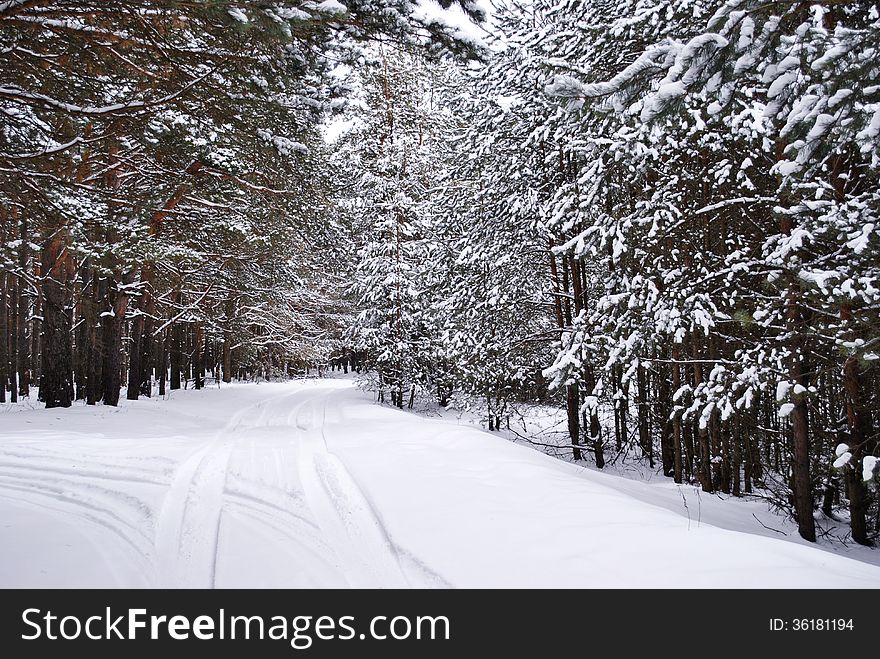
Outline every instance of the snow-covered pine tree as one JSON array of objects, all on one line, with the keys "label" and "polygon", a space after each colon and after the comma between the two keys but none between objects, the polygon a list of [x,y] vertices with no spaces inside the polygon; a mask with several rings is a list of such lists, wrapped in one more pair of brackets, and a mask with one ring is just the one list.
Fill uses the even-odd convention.
[{"label": "snow-covered pine tree", "polygon": [[432,95],[433,76],[421,56],[380,47],[357,72],[362,90],[364,112],[356,127],[340,138],[344,144],[338,157],[348,171],[351,183],[344,203],[348,213],[354,216],[363,241],[351,289],[359,310],[350,332],[351,347],[365,355],[365,365],[375,370],[375,386],[382,401],[387,388],[392,405],[412,405],[416,388],[430,385],[437,371],[436,296],[438,279],[444,274],[442,249],[435,242],[427,199],[439,162],[438,123],[444,119],[434,111]]},{"label": "snow-covered pine tree", "polygon": [[[824,464],[835,434],[843,431],[860,451],[875,446],[867,428],[862,378],[870,376],[870,361],[860,357],[860,349],[873,343],[849,309],[854,301],[868,323],[874,308],[871,273],[864,279],[849,269],[871,249],[874,223],[863,212],[873,195],[876,152],[872,82],[878,75],[870,56],[878,17],[873,6],[773,6],[749,2],[699,3],[701,10],[645,48],[613,76],[597,82],[566,63],[547,91],[563,100],[572,117],[565,135],[570,144],[582,143],[585,131],[596,131],[595,114],[604,114],[606,128],[595,150],[599,163],[630,163],[628,177],[639,184],[605,206],[608,214],[580,219],[581,231],[572,246],[585,256],[608,253],[609,286],[596,305],[601,312],[585,322],[585,335],[610,327],[613,360],[637,375],[643,363],[670,362],[675,389],[673,452],[690,461],[705,489],[738,489],[741,467],[749,479],[775,480],[756,457],[764,447],[777,457],[771,465],[807,539],[815,538],[816,455]],[[860,486],[850,488],[854,540],[865,542]],[[593,190],[566,205],[591,212],[599,206]],[[639,19],[640,13],[612,22],[610,34],[625,34]],[[568,355],[591,345],[582,339],[569,347]],[[592,186],[602,196],[614,183]],[[589,53],[579,70],[591,71]],[[837,356],[842,348],[849,353],[842,363]],[[684,422],[697,420],[690,434]],[[561,356],[560,369],[572,360]]]},{"label": "snow-covered pine tree", "polygon": [[[2,321],[16,338],[14,351],[4,350],[0,376],[17,393],[40,376],[42,399],[50,406],[68,406],[76,396],[115,405],[126,370],[129,398],[149,392],[154,377],[163,385],[167,369],[174,388],[186,376],[200,386],[205,369],[223,362],[226,378],[233,367],[233,341],[257,360],[297,358],[285,352],[293,346],[314,358],[315,330],[326,323],[326,300],[315,299],[302,273],[311,270],[329,203],[309,211],[311,201],[326,197],[326,178],[315,174],[317,123],[343,90],[325,75],[338,63],[357,56],[359,45],[379,37],[433,52],[474,53],[475,46],[441,21],[424,16],[410,0],[307,3],[279,1],[266,6],[230,1],[187,4],[130,0],[119,6],[84,0],[4,4],[0,10],[0,32],[9,48],[3,61],[0,185],[4,191]],[[293,294],[295,303],[260,283],[269,282]],[[262,338],[256,342],[232,335],[241,330]],[[478,19],[481,12],[463,1],[464,12]],[[259,315],[274,306],[275,323]]]},{"label": "snow-covered pine tree", "polygon": [[[446,301],[447,327],[443,335],[448,359],[454,364],[456,388],[485,400],[488,429],[499,429],[511,400],[543,395],[544,385],[541,372],[555,334],[553,309],[568,302],[560,297],[553,298],[551,271],[554,265],[540,207],[557,172],[555,164],[545,165],[546,145],[529,143],[532,122],[541,110],[534,107],[536,85],[514,47],[501,51],[500,45],[492,58],[481,67],[456,72],[447,83],[445,96],[454,115],[461,120],[454,136],[456,153],[435,201],[447,241],[456,252]],[[573,429],[572,444],[579,444],[579,426]],[[513,40],[503,14],[500,27]],[[578,422],[577,399],[572,409]]]}]

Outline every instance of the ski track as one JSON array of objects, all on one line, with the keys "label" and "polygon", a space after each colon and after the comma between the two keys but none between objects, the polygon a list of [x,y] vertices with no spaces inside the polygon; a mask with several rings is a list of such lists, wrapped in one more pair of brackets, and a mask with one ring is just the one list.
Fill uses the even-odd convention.
[{"label": "ski track", "polygon": [[365,494],[356,483],[340,459],[329,450],[323,428],[326,422],[327,392],[317,401],[312,396],[291,413],[299,430],[299,469],[307,503],[319,521],[320,528],[338,551],[346,578],[352,587],[367,588],[400,588],[412,585],[401,566],[397,552],[386,531]]},{"label": "ski track", "polygon": [[261,410],[256,422],[248,425],[259,427],[263,422],[272,403],[293,394],[286,393],[240,408],[214,436],[179,466],[163,503],[157,526],[156,539],[159,584],[164,587],[215,588],[219,540],[229,462],[236,443],[235,433],[243,424],[247,415],[254,410]]},{"label": "ski track", "polygon": [[[0,450],[0,498],[74,519],[107,532],[109,543],[96,540],[105,563],[120,585],[128,583],[114,569],[115,561],[134,562],[146,585],[176,588],[215,588],[221,524],[224,513],[246,518],[248,528],[260,534],[266,542],[278,544],[279,535],[286,543],[281,549],[293,559],[307,554],[309,566],[329,582],[339,582],[337,548],[324,536],[322,527],[311,517],[312,509],[303,502],[304,494],[289,484],[287,470],[293,468],[277,446],[266,446],[249,437],[246,456],[239,465],[229,464],[234,451],[244,440],[239,431],[275,425],[287,429],[287,440],[294,456],[299,453],[293,444],[300,440],[287,408],[274,417],[271,413],[278,403],[293,398],[294,411],[309,401],[313,392],[289,391],[239,408],[210,439],[205,440],[180,463],[163,456],[114,455],[111,462],[105,452],[78,450],[67,453],[51,448],[15,443]],[[130,490],[139,485],[166,489],[158,511]],[[258,479],[247,478],[240,472],[244,468]]]},{"label": "ski track", "polygon": [[104,563],[120,584],[124,583],[115,567],[116,560],[134,561],[148,584],[152,569],[153,539],[153,513],[147,502],[125,489],[124,485],[139,484],[162,484],[161,475],[139,470],[135,471],[119,470],[112,474],[113,465],[92,465],[88,468],[79,469],[71,466],[69,456],[62,466],[35,456],[34,463],[23,463],[26,453],[5,451],[0,454],[0,498],[45,510],[54,515],[77,519],[106,531],[109,542],[95,542]]},{"label": "ski track", "polygon": [[[339,459],[329,452],[321,429],[311,425],[317,409],[324,421],[327,391],[288,391],[239,408],[215,434],[204,441],[181,462],[162,456],[112,455],[79,447],[68,453],[49,447],[15,443],[0,450],[0,498],[76,519],[107,533],[100,553],[121,586],[127,583],[114,568],[115,561],[134,562],[146,585],[175,588],[215,588],[222,517],[227,513],[272,545],[294,560],[304,556],[320,582],[338,583],[341,575],[349,585],[399,587],[410,584],[396,551],[368,501]],[[254,430],[269,426],[281,427],[290,451],[288,455],[276,445],[267,445],[253,437],[243,437],[241,430]],[[132,491],[139,486],[166,489],[158,509]],[[437,582],[422,569],[412,570],[413,560],[407,560],[405,571],[426,577],[417,581]],[[277,403],[292,402],[279,410]],[[302,483],[289,483],[298,475]],[[234,452],[239,462],[231,463]]]}]

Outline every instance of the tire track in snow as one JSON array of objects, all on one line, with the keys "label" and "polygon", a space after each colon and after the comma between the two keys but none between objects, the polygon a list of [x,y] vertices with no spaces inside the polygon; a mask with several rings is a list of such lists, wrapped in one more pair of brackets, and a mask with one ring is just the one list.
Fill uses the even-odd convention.
[{"label": "tire track in snow", "polygon": [[[58,451],[53,447],[15,445],[0,451],[0,498],[32,505],[107,531],[99,545],[107,569],[127,565],[135,569],[120,572],[120,586],[131,582],[132,574],[141,575],[145,585],[172,587],[215,587],[223,518],[247,523],[246,532],[253,531],[259,542],[271,543],[290,561],[306,560],[302,567],[314,571],[319,583],[365,587],[395,587],[434,582],[428,569],[394,545],[368,499],[338,457],[329,451],[322,431],[331,392],[299,389],[263,399],[238,409],[220,429],[199,444],[183,462],[160,456],[107,455],[94,450]],[[240,443],[242,429],[276,425],[283,434],[293,431],[292,444],[273,446],[251,437],[249,446]],[[143,499],[143,487],[168,488],[157,509]],[[248,468],[239,476],[232,463]],[[292,399],[289,405],[279,406],[279,400]],[[291,475],[302,480],[301,485],[290,481]]]},{"label": "tire track in snow", "polygon": [[[107,452],[58,451],[40,446],[35,446],[30,441],[26,444],[13,443],[10,447],[4,446],[0,452],[0,458],[20,458],[26,460],[30,463],[35,460],[59,460],[66,464],[74,460],[88,463],[98,467],[120,468],[122,464],[133,464],[128,469],[137,470],[152,474],[156,473],[169,474],[173,471],[176,461],[162,456],[149,456],[118,454],[114,455],[114,462],[106,462]],[[156,468],[145,469],[147,466]]]},{"label": "tire track in snow", "polygon": [[[132,544],[131,540],[115,526],[106,522],[106,511],[102,510],[91,513],[77,501],[72,501],[70,506],[64,506],[65,501],[28,488],[8,487],[0,491],[0,499],[30,509],[45,510],[49,515],[58,516],[59,521],[69,521],[71,517],[105,529],[111,533],[110,542],[104,542],[90,534],[85,534],[116,586],[124,588],[147,588],[153,585],[149,580],[149,558],[140,553],[140,549]],[[124,574],[120,566],[131,562],[131,552],[118,549],[125,546],[133,548],[137,557],[144,557],[137,572]],[[17,490],[23,496],[15,496]]]},{"label": "tire track in snow", "polygon": [[[98,490],[108,496],[89,498],[82,492],[76,492],[63,483],[43,484],[35,484],[25,481],[3,480],[2,489],[16,492],[27,493],[43,501],[39,506],[60,512],[85,518],[106,529],[115,535],[141,558],[149,560],[151,546],[150,539],[139,519],[129,519],[105,504],[107,500],[113,503],[118,503],[116,496],[121,493],[104,490]],[[19,499],[10,495],[9,499]],[[0,497],[6,495],[0,491]],[[27,503],[28,499],[20,499]]]},{"label": "tire track in snow", "polygon": [[[111,465],[95,464],[80,468],[73,466],[58,466],[52,463],[36,460],[29,462],[19,459],[14,460],[0,460],[0,478],[7,474],[11,475],[16,473],[25,474],[40,481],[50,482],[58,479],[67,478],[72,480],[79,479],[91,479],[124,483],[143,483],[159,485],[166,485],[169,479],[161,474],[153,472],[116,469]],[[52,478],[46,478],[47,473]]]},{"label": "tire track in snow", "polygon": [[[144,575],[149,575],[153,549],[154,523],[153,513],[147,502],[135,494],[125,491],[124,485],[165,485],[169,480],[162,475],[137,469],[124,468],[118,474],[111,471],[119,465],[105,464],[92,464],[80,457],[49,456],[42,452],[18,447],[0,451],[0,498],[39,508],[69,517],[74,517],[109,532],[110,548],[99,542],[102,555],[116,557],[104,562],[110,563],[121,559],[117,553],[121,548],[123,556],[133,557]],[[75,466],[86,461],[82,468]]]},{"label": "tire track in snow", "polygon": [[[318,528],[285,510],[269,505],[262,501],[236,495],[231,495],[228,501],[231,505],[227,510],[232,513],[243,512],[248,523],[261,529],[267,538],[277,540],[279,536],[287,541],[286,552],[298,557],[304,552],[310,557],[309,565],[319,573],[327,577],[322,581],[330,583],[338,579],[338,565],[327,557],[333,555],[332,549],[321,536]],[[295,547],[296,551],[290,552]]]},{"label": "tire track in snow", "polygon": [[229,461],[236,442],[235,433],[252,410],[263,408],[254,426],[263,421],[272,402],[293,394],[286,392],[281,395],[265,399],[242,408],[205,444],[186,459],[177,470],[162,505],[157,526],[156,545],[158,580],[162,587],[213,588],[215,583],[221,520]]},{"label": "tire track in snow", "polygon": [[[234,517],[238,517],[238,522],[249,535],[263,543],[275,547],[277,552],[297,559],[276,567],[281,568],[294,568],[304,575],[290,583],[286,583],[280,574],[281,570],[273,570],[271,587],[291,587],[295,588],[312,587],[326,587],[341,588],[347,585],[336,562],[327,558],[334,555],[331,549],[321,543],[304,542],[303,537],[283,526],[278,526],[278,520],[270,516],[263,515],[258,509],[232,509],[226,512]],[[243,513],[240,517],[237,512]]]},{"label": "tire track in snow", "polygon": [[298,460],[301,479],[307,502],[314,514],[322,531],[343,562],[342,568],[350,586],[362,588],[402,588],[410,585],[386,530],[379,520],[368,500],[339,458],[329,451],[323,429],[326,417],[326,399],[329,393],[322,397],[320,408],[314,398],[308,400],[294,412],[300,438]]}]

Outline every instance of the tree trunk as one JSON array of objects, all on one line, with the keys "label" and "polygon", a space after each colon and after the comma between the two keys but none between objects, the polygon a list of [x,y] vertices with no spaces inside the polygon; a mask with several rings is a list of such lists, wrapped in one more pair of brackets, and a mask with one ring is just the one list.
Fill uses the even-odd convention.
[{"label": "tree trunk", "polygon": [[230,296],[226,301],[226,327],[224,330],[224,336],[222,357],[223,365],[223,382],[230,383],[232,378],[232,351],[233,333],[231,327],[232,319],[235,313],[235,300]]},{"label": "tree trunk", "polygon": [[154,369],[157,365],[158,357],[158,341],[155,336],[156,306],[156,299],[154,286],[155,272],[153,265],[149,264],[143,271],[142,275],[143,287],[141,308],[144,312],[141,348],[140,391],[141,395],[148,397],[152,396],[152,388]]},{"label": "tree trunk", "polygon": [[612,366],[613,389],[613,403],[615,415],[615,431],[616,447],[619,453],[623,448],[624,443],[627,438],[626,400],[623,392],[622,379],[622,366],[618,365]]},{"label": "tree trunk", "polygon": [[[7,283],[9,276],[5,271],[0,271],[0,402],[5,403],[7,387],[9,366],[8,351],[8,338],[9,334],[8,315],[8,306]],[[4,239],[5,227],[0,223],[0,240]],[[0,218],[5,219],[6,218],[0,215]]]},{"label": "tree trunk", "polygon": [[97,270],[93,270],[90,280],[90,294],[84,296],[85,321],[87,325],[87,344],[88,348],[87,365],[87,382],[86,401],[88,405],[94,405],[101,398],[102,390],[102,370],[104,350],[102,340],[102,332],[99,332],[100,326],[98,312],[100,301],[106,297],[106,280],[101,279]]},{"label": "tree trunk", "polygon": [[91,270],[89,259],[85,259],[79,271],[79,289],[74,309],[75,343],[74,357],[75,385],[75,400],[86,400],[88,388],[89,325],[87,318]]},{"label": "tree trunk", "polygon": [[[171,325],[166,329],[170,343],[169,353],[170,367],[170,390],[176,390],[181,388],[181,377],[183,370],[183,330],[182,323],[171,323]],[[180,290],[175,290],[172,299],[175,307],[182,305],[182,295]]]},{"label": "tree trunk", "polygon": [[648,406],[647,377],[643,366],[639,364],[636,375],[637,379],[638,395],[638,427],[640,447],[643,455],[649,458],[649,466],[654,469],[653,446],[649,431]]},{"label": "tree trunk", "polygon": [[[709,431],[708,426],[711,421],[707,419],[705,423],[701,420],[698,423],[697,433],[700,456],[699,469],[698,476],[703,492],[714,492],[712,479],[710,455],[710,450]],[[696,338],[693,341],[694,361],[693,369],[694,373],[694,390],[703,382],[702,367],[698,345]]]},{"label": "tree trunk", "polygon": [[662,366],[657,372],[655,379],[657,383],[656,397],[653,405],[654,415],[660,425],[660,436],[661,464],[663,475],[671,478],[674,474],[673,424],[671,419],[670,390],[670,379]]},{"label": "tree trunk", "polygon": [[582,456],[579,446],[579,435],[580,431],[579,410],[580,405],[579,396],[579,387],[576,382],[566,386],[566,400],[567,422],[568,430],[573,452],[573,459],[580,460]]},{"label": "tree trunk", "polygon": [[47,235],[41,251],[41,263],[43,303],[43,325],[44,337],[42,349],[42,373],[39,396],[45,403],[47,408],[62,407],[69,407],[73,399],[72,368],[70,339],[71,329],[67,292],[69,278],[72,274],[72,261],[67,253],[65,244],[60,230],[54,230]]},{"label": "tree trunk", "polygon": [[33,317],[31,329],[31,348],[30,350],[31,384],[40,383],[41,373],[41,347],[42,343],[41,339],[42,327],[41,319],[42,313],[42,305],[41,300],[42,294],[41,283],[41,273],[39,260],[32,258],[34,280],[35,282],[35,294],[33,300]]},{"label": "tree trunk", "polygon": [[158,386],[158,394],[160,397],[165,395],[166,391],[167,354],[167,333],[164,329],[158,340],[158,349],[157,368],[159,381]]},{"label": "tree trunk", "polygon": [[843,381],[846,398],[846,412],[850,435],[848,445],[852,457],[846,471],[847,487],[849,494],[850,523],[852,537],[855,542],[864,545],[872,544],[868,538],[866,514],[868,509],[868,493],[862,478],[861,465],[863,456],[871,453],[867,444],[871,435],[871,423],[863,408],[861,370],[856,356],[849,356],[843,365]]},{"label": "tree trunk", "polygon": [[589,410],[589,437],[593,448],[597,468],[604,468],[605,464],[604,452],[604,448],[601,435],[601,430],[598,413],[598,399],[596,389],[597,384],[593,365],[590,364],[586,367],[588,394],[593,400]]},{"label": "tree trunk", "polygon": [[9,328],[8,337],[3,337],[9,342],[9,375],[10,401],[14,403],[18,402],[17,367],[18,366],[17,341],[19,322],[18,312],[19,282],[19,278],[12,276],[9,281],[9,287],[8,296],[10,308],[9,317]]},{"label": "tree trunk", "polygon": [[200,322],[193,323],[193,357],[194,385],[197,390],[203,388],[204,384],[204,333]]},{"label": "tree trunk", "polygon": [[[720,417],[720,409],[714,404],[708,422],[709,442],[711,453],[711,463],[713,490],[729,493],[729,482],[725,477],[725,473],[730,471],[725,466],[724,452],[722,448],[722,433]],[[711,336],[708,341],[708,357],[713,363],[718,359],[715,336]]]},{"label": "tree trunk", "polygon": [[[808,541],[815,542],[816,537],[810,471],[808,407],[804,395],[795,394],[792,400],[794,407],[790,415],[792,427],[792,448],[791,477],[792,495],[799,534]],[[790,351],[789,362],[789,377],[792,382],[807,387],[808,383],[803,370],[804,330],[799,298],[799,284],[795,282],[788,282],[785,297],[787,330],[789,334],[788,345]],[[790,236],[794,228],[794,217],[789,214],[781,215],[779,226],[780,234]],[[777,161],[783,160],[785,145],[782,140],[777,140],[775,157]]]},{"label": "tree trunk", "polygon": [[[813,513],[812,485],[810,475],[808,421],[808,412],[806,400],[803,395],[794,395],[794,408],[791,413],[792,425],[792,473],[794,505],[797,519],[799,535],[808,541],[815,542],[816,537]],[[790,375],[793,381],[800,384],[805,380],[802,370],[801,357],[798,350],[791,356]]]},{"label": "tree trunk", "polygon": [[127,391],[126,396],[128,400],[137,400],[141,391],[142,361],[142,347],[144,330],[143,299],[142,296],[135,306],[135,311],[141,313],[137,313],[131,323],[131,337],[129,353],[129,363],[127,381]]},{"label": "tree trunk", "polygon": [[126,315],[130,296],[127,288],[133,283],[135,276],[134,271],[124,274],[112,300],[112,315],[105,318],[103,377],[103,401],[105,405],[118,406],[122,377],[121,373],[123,348],[122,339]]},{"label": "tree trunk", "polygon": [[181,388],[181,378],[183,370],[182,357],[183,348],[182,329],[181,324],[177,323],[171,325],[169,332],[171,338],[170,357],[170,390],[176,390]]},{"label": "tree trunk", "polygon": [[[672,415],[672,425],[673,435],[672,439],[673,449],[673,467],[674,465],[673,477],[675,483],[682,483],[683,479],[682,448],[682,436],[681,419],[680,415],[675,412],[675,401],[670,401],[670,407]],[[673,345],[672,352],[672,395],[674,396],[681,386],[681,373],[679,361],[680,357],[680,351],[678,343]]]},{"label": "tree trunk", "polygon": [[741,449],[742,443],[742,422],[738,420],[733,422],[734,427],[731,433],[731,437],[733,444],[732,469],[733,481],[732,492],[734,496],[741,496],[741,475],[742,453]]},{"label": "tree trunk", "polygon": [[[742,437],[743,467],[744,493],[749,494],[752,492],[752,486],[753,476],[752,472],[753,464],[753,454],[751,430],[749,424],[745,422],[746,420],[741,419],[740,426],[742,430]],[[749,417],[746,421],[752,421]]]},{"label": "tree trunk", "polygon": [[28,297],[26,293],[27,287],[26,274],[27,276],[29,234],[26,219],[22,216],[20,223],[20,236],[21,244],[18,255],[18,261],[20,276],[18,284],[18,332],[17,341],[18,379],[19,395],[28,397],[30,384],[28,366],[31,361],[28,348],[27,328],[28,322]]}]

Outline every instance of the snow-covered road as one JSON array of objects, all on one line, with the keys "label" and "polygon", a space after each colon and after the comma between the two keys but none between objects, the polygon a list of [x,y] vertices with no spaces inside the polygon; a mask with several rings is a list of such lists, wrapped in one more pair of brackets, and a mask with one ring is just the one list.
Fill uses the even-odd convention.
[{"label": "snow-covered road", "polygon": [[77,406],[67,410],[4,410],[0,418],[0,586],[171,587],[662,587],[880,587],[880,568],[800,544],[693,523],[675,511],[653,506],[615,486],[615,478],[589,472],[466,426],[426,419],[372,404],[347,380],[329,379],[178,392],[169,400],[144,400],[114,408]]}]

